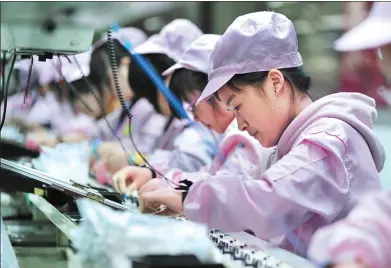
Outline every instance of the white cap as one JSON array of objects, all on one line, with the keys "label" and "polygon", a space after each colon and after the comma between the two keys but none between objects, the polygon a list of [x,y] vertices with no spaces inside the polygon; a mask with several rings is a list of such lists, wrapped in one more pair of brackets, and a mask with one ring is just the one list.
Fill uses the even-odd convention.
[{"label": "white cap", "polygon": [[[90,51],[75,55],[75,56],[69,56],[68,55],[69,60],[70,58],[71,64],[67,59],[61,58],[62,63],[62,67],[61,71],[63,76],[68,83],[71,83],[80,79],[84,76],[83,75],[87,77],[89,75],[90,71],[91,49]],[[76,62],[74,58],[74,57],[76,58]]]},{"label": "white cap", "polygon": [[374,48],[378,48],[384,45],[391,43],[391,2],[375,2],[367,18],[358,25],[346,33],[334,43],[334,48],[339,51],[349,51],[369,49]]},{"label": "white cap", "polygon": [[302,58],[298,50],[298,43],[295,29],[293,23],[285,16],[281,14],[273,12],[262,11],[239,16],[227,29],[215,46],[209,59],[210,69],[208,76],[208,83],[202,93],[196,104],[210,97],[222,87],[233,77],[237,74],[241,74],[266,71],[273,69],[278,69],[298,67],[303,65]]},{"label": "white cap", "polygon": [[163,72],[162,76],[166,76],[173,73],[176,70],[183,68],[203,73],[208,74],[209,70],[209,57],[215,46],[217,42],[221,37],[221,35],[209,34],[204,34],[191,44],[191,45],[184,53],[180,59],[179,62],[172,66],[170,68]]},{"label": "white cap", "polygon": [[[137,28],[133,27],[125,27],[127,28],[122,28],[117,32],[113,32],[111,38],[112,36],[112,40],[116,40],[120,42],[122,46],[126,47],[125,46],[125,45],[122,38],[124,38],[130,41],[134,47],[136,47],[141,44],[147,40],[147,35],[141,30]],[[93,44],[92,48],[92,52],[93,52],[103,45],[106,44],[108,39],[106,34],[106,36],[102,39]]]},{"label": "white cap", "polygon": [[195,40],[202,35],[202,31],[194,24],[190,21],[186,19],[176,19],[170,23],[165,26],[159,33],[152,36],[145,42],[136,48],[135,47],[135,52],[139,54],[165,54],[176,62],[178,62],[182,55],[191,44]]}]

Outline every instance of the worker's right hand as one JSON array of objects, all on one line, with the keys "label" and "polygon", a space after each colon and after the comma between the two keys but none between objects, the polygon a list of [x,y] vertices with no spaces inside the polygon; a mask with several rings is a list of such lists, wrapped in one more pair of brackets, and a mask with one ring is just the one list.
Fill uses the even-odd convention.
[{"label": "worker's right hand", "polygon": [[128,166],[115,173],[112,180],[112,185],[116,191],[122,194],[130,195],[134,190],[138,190],[145,184],[150,180],[151,180],[153,175],[151,171],[147,168],[131,166]]}]

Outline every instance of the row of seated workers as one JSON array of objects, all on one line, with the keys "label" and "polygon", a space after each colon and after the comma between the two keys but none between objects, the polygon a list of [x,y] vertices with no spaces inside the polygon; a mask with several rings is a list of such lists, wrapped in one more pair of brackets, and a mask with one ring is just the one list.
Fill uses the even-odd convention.
[{"label": "row of seated workers", "polygon": [[[111,185],[119,194],[130,195],[136,190],[144,213],[152,213],[164,205],[163,215],[183,215],[189,220],[228,232],[245,231],[276,246],[306,257],[319,264],[330,264],[335,267],[391,267],[391,194],[382,191],[379,175],[385,161],[385,150],[373,130],[377,115],[375,99],[359,93],[336,93],[314,100],[310,97],[311,79],[304,69],[293,22],[283,14],[261,11],[237,17],[222,35],[204,33],[188,19],[177,19],[164,26],[160,32],[149,37],[139,29],[131,27],[121,29],[93,44],[90,51],[73,56],[58,56],[41,63],[34,58],[17,61],[15,67],[19,72],[19,88],[30,88],[26,101],[25,92],[8,97],[6,121],[27,130],[26,146],[33,148],[86,141],[90,144],[90,169],[100,183]],[[336,50],[345,51],[372,48],[382,53],[381,64],[386,68],[391,65],[391,31],[377,31],[374,21],[385,20],[391,28],[391,3],[376,2],[368,18],[334,43]],[[184,118],[140,66],[135,55],[143,56],[179,100],[188,118]],[[134,45],[131,53],[125,44],[129,41]]]}]

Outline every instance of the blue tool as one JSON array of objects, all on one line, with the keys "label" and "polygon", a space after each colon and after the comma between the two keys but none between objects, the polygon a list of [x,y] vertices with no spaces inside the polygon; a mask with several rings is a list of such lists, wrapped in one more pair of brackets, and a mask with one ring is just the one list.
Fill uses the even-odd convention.
[{"label": "blue tool", "polygon": [[[180,116],[190,121],[192,121],[183,107],[182,103],[172,92],[166,85],[152,65],[141,55],[135,52],[133,46],[129,40],[121,36],[121,38],[124,43],[125,47],[128,51],[128,52],[132,54],[133,58],[136,62],[143,70],[148,76],[154,84],[163,94],[178,114]],[[112,26],[113,32],[118,32],[120,29],[119,25],[115,24]]]}]

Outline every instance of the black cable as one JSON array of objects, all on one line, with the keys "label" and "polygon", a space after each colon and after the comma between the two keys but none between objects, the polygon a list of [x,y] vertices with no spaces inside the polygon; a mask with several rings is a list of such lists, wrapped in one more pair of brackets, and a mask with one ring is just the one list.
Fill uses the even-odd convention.
[{"label": "black cable", "polygon": [[112,32],[113,31],[109,30],[107,36],[108,34],[108,42],[109,58],[112,70],[113,78],[115,86],[121,105],[126,113],[129,119],[131,119],[132,115],[130,111],[120,88],[120,84],[118,75],[118,71],[115,54],[115,50],[114,43],[112,37]]},{"label": "black cable", "polygon": [[6,62],[5,58],[6,56],[6,52],[3,52],[3,56],[4,60],[2,62],[2,82],[1,87],[0,100],[0,104],[1,104],[3,100],[6,96],[4,95],[5,93],[5,81],[6,79],[5,74]]},{"label": "black cable", "polygon": [[[65,78],[62,73],[61,70],[60,68],[60,70],[56,67],[52,61],[52,64],[55,69],[58,73],[62,80],[65,81],[65,84],[71,89],[71,91],[75,93],[76,97],[80,100],[83,105],[89,112],[93,113],[93,111],[92,109],[82,98],[75,87],[66,81],[65,80]],[[102,135],[103,131],[98,124],[97,126],[100,132]],[[59,61],[61,61],[60,56],[61,55],[57,55],[59,59]],[[61,90],[61,87],[58,89]]]},{"label": "black cable", "polygon": [[25,90],[24,100],[24,104],[26,103],[26,99],[27,99],[29,92],[29,87],[32,73],[33,67],[34,59],[35,58],[31,57],[30,66],[29,65],[28,75],[27,84]]},{"label": "black cable", "polygon": [[[14,68],[15,60],[16,62],[17,55],[15,52],[14,55],[11,65],[8,75],[7,82],[5,86],[4,93],[5,97],[4,98],[4,106],[1,123],[0,124],[0,131],[1,131],[5,122],[5,118],[7,106],[8,94],[8,90],[11,78],[12,73]],[[5,72],[5,70],[2,71]]]},{"label": "black cable", "polygon": [[[132,144],[136,151],[143,160],[148,167],[158,174],[163,177],[166,181],[171,183],[178,187],[182,185],[180,185],[172,181],[167,178],[161,173],[153,167],[141,153],[138,149],[134,141],[133,136],[131,130],[131,123],[132,115],[129,108],[128,107],[121,91],[120,84],[118,76],[118,71],[115,54],[115,50],[114,43],[112,37],[112,31],[111,29],[107,32],[109,56],[113,75],[114,80],[115,88],[117,92],[121,105],[129,119],[129,134]],[[173,188],[172,186],[170,185]]]}]

